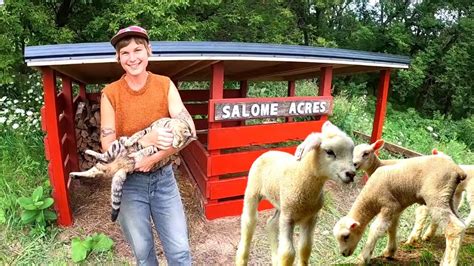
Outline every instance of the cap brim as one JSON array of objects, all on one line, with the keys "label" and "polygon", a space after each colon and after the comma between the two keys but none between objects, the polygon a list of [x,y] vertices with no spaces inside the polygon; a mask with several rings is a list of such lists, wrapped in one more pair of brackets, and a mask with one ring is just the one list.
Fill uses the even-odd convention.
[{"label": "cap brim", "polygon": [[144,33],[132,31],[128,31],[120,34],[115,35],[111,40],[111,44],[115,47],[118,42],[122,39],[126,37],[131,36],[141,37],[149,41],[149,37]]}]

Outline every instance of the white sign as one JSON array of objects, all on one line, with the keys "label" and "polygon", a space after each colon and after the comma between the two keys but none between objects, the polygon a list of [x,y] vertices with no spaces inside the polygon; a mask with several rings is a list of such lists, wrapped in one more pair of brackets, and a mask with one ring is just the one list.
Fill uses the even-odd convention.
[{"label": "white sign", "polygon": [[331,100],[327,99],[322,100],[312,100],[290,101],[266,102],[248,102],[216,103],[215,106],[214,121],[230,120],[238,120],[256,118],[281,117],[286,117],[316,115],[330,114],[332,110],[331,105]]}]

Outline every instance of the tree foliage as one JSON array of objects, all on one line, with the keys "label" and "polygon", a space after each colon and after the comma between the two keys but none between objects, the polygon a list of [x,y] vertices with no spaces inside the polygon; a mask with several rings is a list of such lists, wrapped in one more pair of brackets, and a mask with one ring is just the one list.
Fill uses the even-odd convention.
[{"label": "tree foliage", "polygon": [[[406,55],[413,59],[410,69],[393,73],[391,100],[405,107],[413,107],[428,115],[439,113],[459,118],[472,116],[474,101],[472,93],[473,75],[473,39],[474,33],[473,2],[468,0],[410,0],[394,1],[382,0],[376,2],[365,0],[199,0],[151,1],[133,0],[7,0],[0,9],[0,57],[0,83],[19,82],[16,73],[26,73],[31,70],[25,67],[22,56],[26,45],[36,45],[62,43],[106,41],[121,27],[137,24],[147,28],[153,40],[200,40],[278,43],[333,47]],[[376,78],[366,75],[359,77],[345,77],[340,80],[341,84],[352,84],[356,81],[368,85],[364,88],[356,87],[363,93],[373,94]]]}]

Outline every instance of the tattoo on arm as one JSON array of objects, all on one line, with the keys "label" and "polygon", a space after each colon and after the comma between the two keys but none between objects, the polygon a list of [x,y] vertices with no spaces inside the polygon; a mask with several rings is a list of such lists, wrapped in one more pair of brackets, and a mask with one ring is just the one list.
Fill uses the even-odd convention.
[{"label": "tattoo on arm", "polygon": [[106,137],[110,135],[114,134],[117,132],[114,129],[110,128],[101,128],[101,137]]},{"label": "tattoo on arm", "polygon": [[[190,114],[187,110],[187,109],[183,107],[183,108],[176,116],[176,118],[182,119],[184,120],[191,125],[195,124],[194,123],[192,118]],[[194,134],[196,133],[194,132],[193,132]]]}]

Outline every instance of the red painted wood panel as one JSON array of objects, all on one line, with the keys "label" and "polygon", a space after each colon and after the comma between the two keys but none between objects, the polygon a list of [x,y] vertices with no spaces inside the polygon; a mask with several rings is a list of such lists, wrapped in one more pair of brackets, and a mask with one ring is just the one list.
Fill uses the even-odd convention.
[{"label": "red painted wood panel", "polygon": [[[288,87],[287,96],[290,97],[294,97],[296,94],[295,82],[293,79],[292,81],[288,81]],[[293,117],[286,117],[286,122],[293,122]]]},{"label": "red painted wood panel", "polygon": [[88,100],[93,102],[95,103],[99,103],[100,101],[101,93],[89,93],[86,95]]},{"label": "red painted wood panel", "polygon": [[293,154],[297,146],[292,146],[290,147],[285,147],[269,149],[264,149],[255,151],[251,151],[231,153],[217,155],[209,157],[209,166],[210,170],[208,175],[220,175],[224,174],[245,172],[249,170],[251,166],[255,159],[265,152],[272,150],[276,150],[286,152]]},{"label": "red painted wood panel", "polygon": [[231,178],[223,180],[213,181],[209,182],[209,199],[218,199],[227,198],[244,195],[247,183],[247,176],[241,177]]},{"label": "red painted wood panel", "polygon": [[207,151],[202,144],[198,141],[193,141],[181,151],[181,153],[183,152],[190,153],[190,154],[194,159],[199,166],[199,167],[207,177],[208,169],[208,159],[209,155]]},{"label": "red painted wood panel", "polygon": [[207,115],[208,113],[208,104],[206,103],[186,103],[184,104],[188,112],[192,115]]},{"label": "red painted wood panel", "polygon": [[75,123],[74,118],[75,114],[73,102],[72,82],[70,78],[62,75],[62,80],[64,100],[65,104],[64,109],[65,130],[67,133],[68,143],[67,141],[69,160],[70,158],[70,168],[65,169],[67,177],[71,170],[75,171],[79,170],[79,160],[77,152],[77,148],[75,130]]},{"label": "red painted wood panel", "polygon": [[193,120],[196,130],[200,130],[207,129],[208,127],[208,123],[207,119],[203,118],[199,118],[201,119],[193,119]]},{"label": "red painted wood panel", "polygon": [[241,147],[253,145],[281,142],[291,140],[302,140],[312,132],[320,132],[323,121],[306,121],[304,122],[280,123],[250,126],[209,129],[208,150]]},{"label": "red painted wood panel", "polygon": [[[238,200],[233,200],[225,201],[214,203],[209,203],[205,204],[205,212],[206,218],[210,220],[222,217],[230,216],[234,216],[241,215],[243,207],[243,198]],[[262,210],[274,208],[268,201],[264,200],[259,203],[258,210]]]},{"label": "red painted wood panel", "polygon": [[378,90],[377,100],[372,133],[371,138],[371,143],[372,143],[381,138],[383,129],[384,120],[386,112],[388,94],[390,77],[390,69],[382,70],[380,73],[379,85]]},{"label": "red painted wood panel", "polygon": [[207,197],[207,182],[208,182],[207,178],[201,169],[198,163],[194,158],[191,152],[182,150],[180,154],[183,158],[186,166],[188,170],[192,175],[192,176],[196,182],[200,190],[202,195],[206,195],[204,196]]}]

